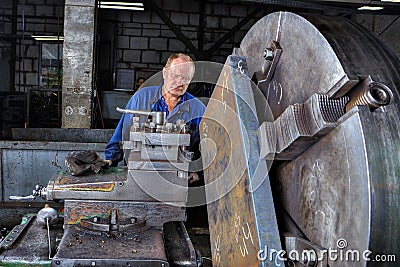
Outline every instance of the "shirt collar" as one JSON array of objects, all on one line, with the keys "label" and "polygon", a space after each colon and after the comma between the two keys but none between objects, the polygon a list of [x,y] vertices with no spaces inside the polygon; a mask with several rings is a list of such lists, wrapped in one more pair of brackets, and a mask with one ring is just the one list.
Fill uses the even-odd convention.
[{"label": "shirt collar", "polygon": [[[189,104],[185,101],[188,99],[188,95],[186,91],[181,97],[176,107],[177,107],[181,110],[185,111],[189,111]],[[158,102],[161,98],[164,103],[166,102],[162,99],[162,89],[163,83],[161,83],[158,88],[156,93],[155,93],[151,99],[151,106]],[[185,102],[187,103],[184,103]]]}]

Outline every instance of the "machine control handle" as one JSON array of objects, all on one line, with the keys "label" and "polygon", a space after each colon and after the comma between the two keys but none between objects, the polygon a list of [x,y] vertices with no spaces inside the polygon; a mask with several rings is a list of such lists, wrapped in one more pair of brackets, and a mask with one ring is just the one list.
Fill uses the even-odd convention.
[{"label": "machine control handle", "polygon": [[17,201],[26,200],[30,200],[35,199],[35,196],[31,195],[27,196],[9,196],[9,199],[12,200],[19,200]]},{"label": "machine control handle", "polygon": [[9,199],[12,200],[22,201],[23,200],[32,200],[36,198],[38,196],[44,198],[42,199],[46,199],[47,193],[47,188],[42,186],[43,185],[36,185],[34,190],[33,190],[31,195],[25,196],[9,196]]},{"label": "machine control handle", "polygon": [[151,114],[152,112],[153,111],[141,110],[134,110],[126,109],[122,109],[118,107],[116,107],[116,110],[121,113],[133,114],[140,115],[147,115],[147,116]]}]

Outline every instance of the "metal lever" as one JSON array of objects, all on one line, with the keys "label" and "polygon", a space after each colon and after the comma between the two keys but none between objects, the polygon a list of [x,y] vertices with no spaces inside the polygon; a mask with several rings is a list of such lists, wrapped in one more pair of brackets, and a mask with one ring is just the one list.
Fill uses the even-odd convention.
[{"label": "metal lever", "polygon": [[30,200],[35,199],[35,196],[34,195],[30,195],[28,196],[9,196],[9,199],[12,200],[19,200],[17,201],[26,200]]},{"label": "metal lever", "polygon": [[25,196],[9,196],[10,201],[11,200],[15,200],[19,201],[24,200],[32,200],[36,198],[38,196],[44,198],[42,199],[46,199],[47,193],[47,188],[42,186],[43,185],[36,185],[34,190],[33,190],[31,195]]},{"label": "metal lever", "polygon": [[153,122],[158,125],[163,125],[166,118],[166,112],[158,111],[137,110],[123,109],[117,107],[116,106],[116,110],[119,112],[128,114],[132,114],[149,116],[149,115],[153,117]]}]

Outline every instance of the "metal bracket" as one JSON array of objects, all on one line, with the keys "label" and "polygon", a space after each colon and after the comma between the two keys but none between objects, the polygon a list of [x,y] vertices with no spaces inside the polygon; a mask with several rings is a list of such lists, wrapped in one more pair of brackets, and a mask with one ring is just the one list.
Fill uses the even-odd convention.
[{"label": "metal bracket", "polygon": [[273,76],[282,52],[282,49],[278,41],[271,41],[270,45],[264,49],[263,55],[264,59],[264,63],[260,72],[256,73],[256,75],[260,78],[258,82],[258,87],[262,87],[266,84],[267,84],[271,81]]},{"label": "metal bracket", "polygon": [[113,209],[110,213],[110,217],[111,218],[107,219],[96,217],[89,219],[82,219],[80,224],[85,228],[92,231],[108,233],[106,232],[122,232],[136,229],[142,227],[146,225],[146,221],[143,219],[139,219],[135,217],[128,220],[130,221],[124,220],[117,223],[117,209]]},{"label": "metal bracket", "polygon": [[7,250],[12,248],[12,247],[19,238],[24,231],[31,222],[35,216],[34,214],[29,214],[24,216],[22,221],[20,225],[15,226],[10,232],[3,240],[0,244],[0,250],[5,249]]}]

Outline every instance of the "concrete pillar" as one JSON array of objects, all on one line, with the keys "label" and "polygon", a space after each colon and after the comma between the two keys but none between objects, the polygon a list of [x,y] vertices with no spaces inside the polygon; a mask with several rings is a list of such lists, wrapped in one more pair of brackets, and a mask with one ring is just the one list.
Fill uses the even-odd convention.
[{"label": "concrete pillar", "polygon": [[95,0],[65,0],[64,31],[63,58],[63,72],[62,95],[62,128],[91,128],[91,113],[93,86],[94,41],[95,9]]}]

